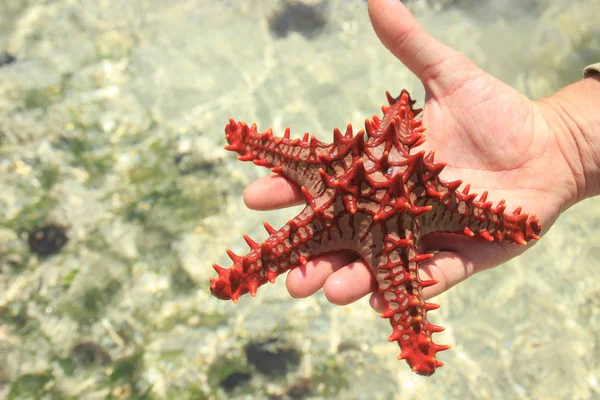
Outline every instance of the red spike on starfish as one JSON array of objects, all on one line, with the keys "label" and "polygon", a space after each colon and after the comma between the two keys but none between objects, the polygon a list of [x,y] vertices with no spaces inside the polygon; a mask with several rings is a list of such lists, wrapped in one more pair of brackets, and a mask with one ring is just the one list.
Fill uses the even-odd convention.
[{"label": "red spike on starfish", "polygon": [[426,261],[434,257],[434,254],[432,253],[427,253],[425,254],[419,254],[410,259],[409,262],[415,262],[419,263],[425,261]]},{"label": "red spike on starfish", "polygon": [[[439,283],[439,281],[437,280],[432,280],[434,279],[430,280],[421,281],[421,286],[422,288],[426,288],[432,286],[433,286]],[[435,308],[439,308],[439,306]]]},{"label": "red spike on starfish", "polygon": [[274,228],[269,224],[265,221],[264,220],[263,225],[268,233],[271,235],[275,233],[276,232],[275,228]]},{"label": "red spike on starfish", "polygon": [[336,144],[340,144],[344,142],[344,137],[338,127],[336,127],[334,128],[333,137],[333,142]]},{"label": "red spike on starfish", "polygon": [[466,235],[471,237],[475,235],[473,231],[468,227],[466,227],[463,229],[463,233]]},{"label": "red spike on starfish", "polygon": [[229,270],[219,266],[220,265],[214,264],[212,266],[219,275],[219,276],[223,276],[227,274]]},{"label": "red spike on starfish", "polygon": [[479,235],[483,238],[488,241],[494,241],[494,239],[487,230],[483,230],[479,232]]},{"label": "red spike on starfish", "polygon": [[351,124],[348,124],[344,136],[347,139],[352,139],[353,137],[353,129]]},{"label": "red spike on starfish", "polygon": [[386,92],[386,97],[390,105],[394,104],[397,100],[392,96],[391,95],[387,90]]},{"label": "red spike on starfish", "polygon": [[229,249],[226,250],[226,251],[231,260],[235,263],[240,262],[242,262],[241,261],[243,257],[239,256],[234,253]]},{"label": "red spike on starfish", "polygon": [[522,209],[523,208],[519,206],[519,207],[516,208],[513,212],[513,214],[518,215],[521,213]]},{"label": "red spike on starfish", "polygon": [[248,236],[244,234],[243,237],[246,242],[251,249],[255,249],[259,246],[258,243],[253,240]]},{"label": "red spike on starfish", "polygon": [[481,196],[479,200],[480,202],[485,203],[487,200],[488,192],[486,191],[484,191]]},{"label": "red spike on starfish", "polygon": [[457,190],[463,181],[446,182],[438,177],[446,164],[433,162],[434,154],[416,148],[425,142],[424,128],[417,116],[422,110],[413,108],[414,102],[405,90],[396,98],[386,94],[389,105],[382,107],[384,114],[382,118],[375,116],[365,122],[365,129],[354,136],[350,125],[344,135],[336,127],[332,144],[323,143],[305,133],[304,138],[290,140],[289,127],[281,138],[273,137],[270,130],[260,135],[255,126],[230,120],[225,129],[227,149],[239,153],[239,159],[267,167],[301,187],[307,205],[302,212],[277,231],[265,223],[269,238],[259,245],[245,236],[251,250],[244,257],[228,252],[234,265],[229,269],[213,266],[219,276],[210,280],[212,292],[216,297],[235,301],[246,292],[254,295],[261,285],[275,280],[277,276],[322,254],[335,250],[344,249],[359,255],[369,267],[386,304],[382,317],[390,320],[393,329],[389,340],[397,342],[401,349],[400,357],[418,374],[431,375],[444,364],[436,359],[436,354],[450,347],[434,343],[431,335],[444,329],[429,322],[427,313],[439,306],[422,300],[422,289],[437,284],[436,280],[420,280],[418,267],[434,254],[419,254],[418,249],[423,233],[447,232],[473,237],[476,231],[483,239],[510,242],[523,245],[539,238],[541,227],[538,218],[522,213],[519,207],[512,213],[506,213],[503,200],[494,207],[487,199],[487,191],[477,200],[468,183],[461,192]]}]

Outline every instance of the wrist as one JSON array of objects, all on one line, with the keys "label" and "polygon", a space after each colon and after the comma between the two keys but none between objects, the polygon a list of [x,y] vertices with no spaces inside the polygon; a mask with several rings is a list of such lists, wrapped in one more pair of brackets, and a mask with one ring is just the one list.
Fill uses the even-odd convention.
[{"label": "wrist", "polygon": [[577,186],[577,193],[572,203],[575,203],[589,197],[600,195],[600,73],[570,85],[560,90],[551,96],[537,102],[556,139],[565,160],[570,168]]}]

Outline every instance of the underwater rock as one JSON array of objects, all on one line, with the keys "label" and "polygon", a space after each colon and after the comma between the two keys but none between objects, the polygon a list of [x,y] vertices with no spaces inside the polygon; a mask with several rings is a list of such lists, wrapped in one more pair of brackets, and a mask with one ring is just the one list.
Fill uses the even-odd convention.
[{"label": "underwater rock", "polygon": [[261,341],[251,342],[246,345],[245,350],[246,356],[249,364],[253,365],[262,374],[271,376],[284,375],[289,371],[295,369],[300,364],[301,356],[300,352],[293,348],[288,344],[276,338],[272,338]]},{"label": "underwater rock", "polygon": [[227,391],[233,391],[237,387],[242,386],[248,383],[251,378],[251,374],[244,372],[234,372],[229,375],[220,382],[220,387]]},{"label": "underwater rock", "polygon": [[268,23],[270,32],[277,38],[284,38],[291,32],[297,32],[307,38],[311,38],[317,35],[327,23],[327,19],[324,10],[325,1],[310,1],[286,0],[268,16]]},{"label": "underwater rock", "polygon": [[199,159],[194,153],[190,152],[184,153],[179,153],[174,156],[174,162],[178,169],[181,175],[186,175],[191,174],[202,171],[211,173],[215,170],[217,166],[217,162],[214,160],[207,160]]},{"label": "underwater rock", "polygon": [[0,53],[0,67],[14,63],[16,61],[16,57],[8,53]]},{"label": "underwater rock", "polygon": [[59,251],[68,243],[69,239],[66,233],[66,227],[53,224],[49,224],[35,229],[29,232],[28,237],[29,250],[41,257],[46,257],[56,253]]},{"label": "underwater rock", "polygon": [[72,353],[71,357],[74,363],[84,366],[89,366],[97,363],[101,365],[106,365],[113,361],[112,360],[109,354],[99,345],[91,341],[87,341],[81,343],[74,347]]}]

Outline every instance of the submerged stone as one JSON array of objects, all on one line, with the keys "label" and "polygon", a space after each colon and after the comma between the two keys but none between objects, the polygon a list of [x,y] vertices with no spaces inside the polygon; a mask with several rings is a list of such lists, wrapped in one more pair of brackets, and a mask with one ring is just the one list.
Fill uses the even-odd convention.
[{"label": "submerged stone", "polygon": [[46,257],[58,252],[68,243],[69,239],[66,232],[66,227],[53,224],[49,224],[35,229],[29,232],[28,241],[30,251],[42,257]]}]

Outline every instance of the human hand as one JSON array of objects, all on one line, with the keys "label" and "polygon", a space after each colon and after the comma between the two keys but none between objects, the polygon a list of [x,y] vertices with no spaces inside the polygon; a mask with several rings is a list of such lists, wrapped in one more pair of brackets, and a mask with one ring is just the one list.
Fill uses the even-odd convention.
[{"label": "human hand", "polygon": [[[422,81],[426,94],[423,117],[427,141],[423,147],[436,150],[436,159],[447,164],[440,177],[447,181],[467,178],[473,193],[490,192],[489,200],[496,202],[505,198],[508,205],[520,203],[525,211],[535,212],[546,231],[562,211],[581,198],[583,183],[572,167],[573,162],[564,153],[570,142],[551,127],[553,112],[547,104],[533,102],[515,90],[481,70],[463,55],[437,41],[424,30],[405,7],[398,0],[369,0],[369,12],[375,31],[384,45]],[[433,279],[440,282],[424,290],[424,297],[428,298],[444,291],[475,273],[496,266],[521,253],[524,247],[449,234],[432,234],[422,240],[421,253],[437,251],[434,258],[421,264],[421,279]],[[326,296],[332,303],[343,305],[350,303],[374,291],[376,284],[367,266],[353,255],[342,253],[333,253],[310,260],[305,266],[292,269],[287,277],[287,288],[294,297],[306,297],[323,288]],[[245,203],[252,209],[270,209],[305,203],[300,190],[281,176],[271,176],[252,183],[244,193]],[[385,308],[383,300],[376,291],[371,297],[371,305],[380,312]]]}]

